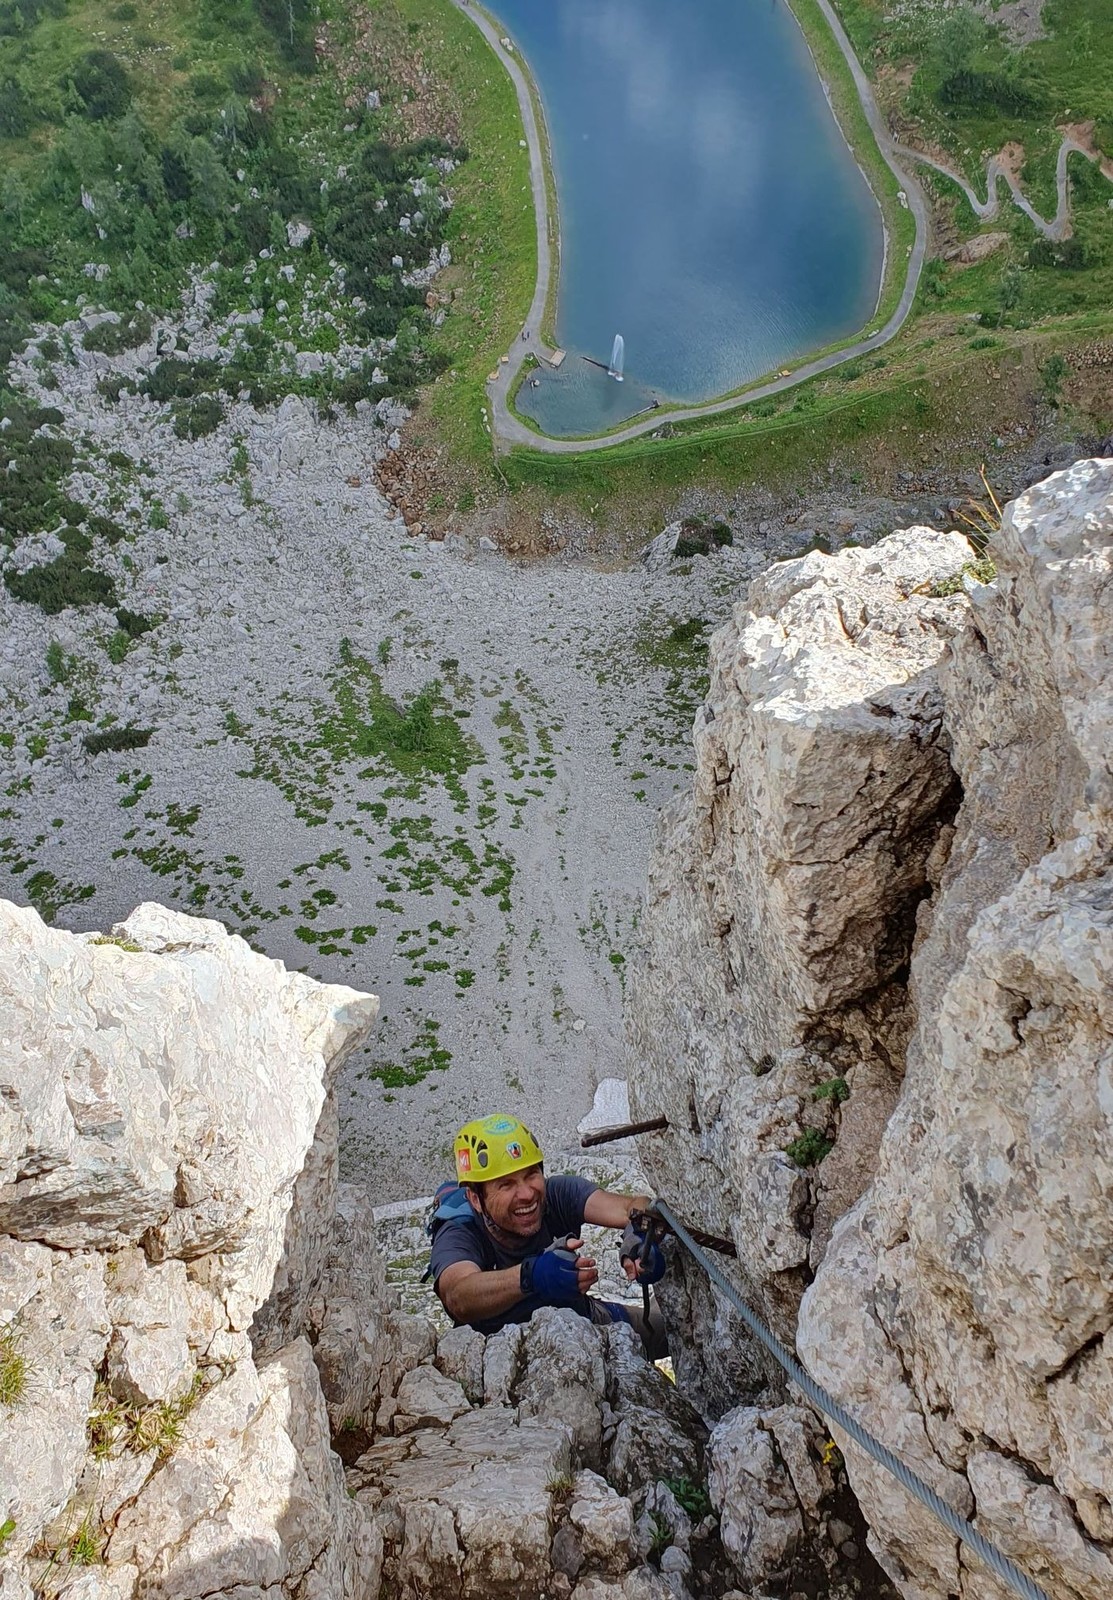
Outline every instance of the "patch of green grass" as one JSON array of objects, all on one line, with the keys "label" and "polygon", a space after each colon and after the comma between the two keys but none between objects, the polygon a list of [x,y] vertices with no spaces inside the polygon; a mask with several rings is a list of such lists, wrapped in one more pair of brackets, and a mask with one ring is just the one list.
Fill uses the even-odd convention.
[{"label": "patch of green grass", "polygon": [[940,598],[963,592],[964,580],[968,577],[981,584],[987,584],[995,580],[996,568],[992,559],[986,556],[981,558],[964,563],[959,572],[932,584],[927,592],[933,598]]},{"label": "patch of green grass", "polygon": [[117,1400],[104,1382],[98,1382],[94,1390],[93,1407],[86,1424],[89,1453],[98,1461],[112,1459],[126,1452],[139,1455],[154,1451],[160,1459],[167,1458],[180,1441],[183,1425],[204,1391],[205,1379],[197,1372],[189,1390],[178,1399],[151,1403],[143,1406],[129,1406]]},{"label": "patch of green grass", "polygon": [[378,1080],[388,1089],[414,1086],[424,1080],[431,1072],[448,1070],[452,1057],[451,1052],[439,1042],[440,1023],[436,1018],[426,1017],[420,1023],[414,1041],[402,1054],[400,1063],[376,1062],[370,1070],[369,1076]]},{"label": "patch of green grass", "polygon": [[46,655],[47,670],[51,683],[61,685],[68,684],[77,663],[73,656],[67,655],[59,641],[51,640],[47,646]]},{"label": "patch of green grass", "polygon": [[28,1379],[28,1366],[27,1359],[21,1347],[21,1339],[17,1330],[10,1323],[0,1330],[0,1405],[13,1408],[26,1396]]},{"label": "patch of green grass", "polygon": [[96,1564],[101,1558],[103,1535],[95,1526],[91,1510],[85,1516],[70,1540],[68,1546],[69,1557],[74,1565],[83,1566]]},{"label": "patch of green grass", "polygon": [[319,742],[336,756],[347,759],[369,758],[386,764],[405,777],[425,779],[439,777],[459,781],[470,767],[485,759],[477,743],[463,732],[443,698],[439,681],[433,679],[407,705],[400,705],[382,690],[381,680],[368,661],[354,652],[347,640],[340,641],[341,672],[333,679],[337,713],[323,722]]},{"label": "patch of green grass", "polygon": [[46,869],[39,869],[24,879],[24,889],[30,902],[45,922],[52,923],[60,910],[65,906],[92,898],[96,892],[95,885],[78,886],[66,880],[61,880],[52,872]]}]

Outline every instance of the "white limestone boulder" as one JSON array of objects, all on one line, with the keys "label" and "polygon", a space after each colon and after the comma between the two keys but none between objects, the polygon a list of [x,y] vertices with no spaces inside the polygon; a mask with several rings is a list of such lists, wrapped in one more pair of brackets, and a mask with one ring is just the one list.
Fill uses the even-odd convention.
[{"label": "white limestone boulder", "polygon": [[[322,986],[257,954],[221,926],[151,906],[139,908],[104,944],[46,927],[34,912],[4,903],[0,905],[0,1001],[8,1024],[0,1062],[0,1095],[7,1110],[0,1153],[0,1230],[64,1249],[114,1248],[144,1238],[149,1257],[204,1261],[204,1281],[224,1300],[233,1326],[245,1329],[273,1289],[299,1295],[312,1256],[322,1256],[332,1210],[320,1218],[317,1203],[295,1206],[295,1184],[310,1188],[315,1140],[329,1085],[347,1050],[365,1034],[377,1013],[377,1001],[340,986]],[[321,1183],[335,1183],[335,1148],[322,1155]],[[302,1217],[305,1236],[286,1237],[291,1210]]]},{"label": "white limestone boulder", "polygon": [[472,1404],[482,1404],[484,1399],[484,1362],[486,1343],[484,1336],[468,1326],[450,1328],[437,1337],[436,1365],[447,1376],[458,1381]]},{"label": "white limestone boulder", "polygon": [[357,1526],[368,1514],[346,1495],[340,1463],[330,1450],[327,1416],[308,1342],[298,1340],[258,1371],[247,1360],[205,1394],[185,1422],[181,1442],[131,1506],[122,1510],[108,1548],[109,1561],[134,1564],[142,1575],[143,1593],[159,1600],[188,1600],[199,1594],[264,1590],[356,1597],[366,1591],[350,1586],[357,1579],[373,1594],[379,1578],[370,1547],[362,1572],[347,1572]]},{"label": "white limestone boulder", "polygon": [[[789,1337],[809,1270],[821,1257],[834,1221],[864,1189],[900,1085],[900,1059],[911,1016],[905,980],[918,903],[928,890],[935,851],[957,797],[942,720],[938,664],[969,606],[964,594],[935,594],[943,579],[953,579],[974,552],[960,535],[913,527],[867,547],[773,564],[756,580],[709,645],[709,695],[696,717],[694,787],[663,812],[650,864],[642,950],[628,972],[626,1012],[633,1114],[647,1117],[680,1105],[694,1108],[645,1145],[644,1157],[655,1188],[683,1200],[689,1218],[713,1232],[732,1235],[749,1280],[778,1331]],[[680,1264],[664,1295],[682,1289],[669,1308],[673,1317],[690,1315],[677,1369],[713,1411],[765,1369],[763,1358],[740,1328],[728,1340],[700,1336],[714,1314],[705,1286]],[[788,1153],[803,1138],[828,1154],[822,1162]]]},{"label": "white limestone boulder", "polygon": [[400,1434],[435,1426],[446,1426],[471,1409],[468,1400],[460,1384],[442,1373],[433,1365],[423,1365],[409,1371],[403,1379],[395,1397],[398,1408],[393,1420],[394,1433]]},{"label": "white limestone boulder", "polygon": [[585,1318],[568,1308],[540,1307],[524,1327],[525,1374],[518,1387],[519,1414],[523,1419],[537,1417],[569,1429],[574,1461],[589,1467],[599,1467],[602,1438],[601,1403],[606,1393],[606,1374],[603,1355],[603,1335]]},{"label": "white limestone boulder", "polygon": [[196,1369],[189,1339],[189,1303],[185,1263],[173,1260],[150,1268],[139,1249],[116,1253],[108,1259],[106,1276],[108,1308],[113,1330],[108,1349],[107,1372],[109,1386],[119,1400],[136,1406],[179,1398],[189,1390]]},{"label": "white limestone boulder", "polygon": [[488,1406],[459,1418],[446,1430],[422,1430],[372,1448],[356,1465],[361,1484],[357,1499],[372,1493],[386,1544],[384,1574],[390,1593],[407,1584],[422,1593],[459,1595],[462,1600],[536,1600],[548,1590],[554,1488],[570,1474],[570,1436],[558,1420],[518,1419],[506,1407]]},{"label": "white limestone boulder", "polygon": [[578,1534],[584,1564],[590,1569],[605,1573],[621,1575],[631,1566],[634,1556],[634,1516],[630,1500],[621,1495],[600,1475],[589,1470],[577,1472],[573,1481],[568,1512],[569,1522]]},{"label": "white limestone boulder", "polygon": [[821,1500],[835,1488],[830,1472],[823,1462],[822,1449],[825,1436],[814,1415],[803,1407],[786,1405],[770,1410],[743,1406],[728,1412],[712,1430],[708,1448],[708,1487],[712,1502],[721,1517],[723,1547],[742,1583],[757,1590],[786,1580],[792,1559],[805,1536],[815,1531]]}]

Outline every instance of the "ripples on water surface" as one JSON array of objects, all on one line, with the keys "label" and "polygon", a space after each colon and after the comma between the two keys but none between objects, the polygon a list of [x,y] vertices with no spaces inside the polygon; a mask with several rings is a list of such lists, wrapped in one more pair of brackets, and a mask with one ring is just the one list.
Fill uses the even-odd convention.
[{"label": "ripples on water surface", "polygon": [[[569,356],[561,372],[542,371],[539,388],[522,387],[517,406],[552,434],[588,433],[613,425],[658,397],[691,403],[721,395],[862,327],[874,311],[884,255],[879,209],[836,125],[803,38],[785,0],[496,0],[496,16],[525,57],[540,89],[552,138],[562,237],[557,333]],[[620,385],[578,358],[583,353],[607,359],[615,332],[625,336],[627,381]]]}]

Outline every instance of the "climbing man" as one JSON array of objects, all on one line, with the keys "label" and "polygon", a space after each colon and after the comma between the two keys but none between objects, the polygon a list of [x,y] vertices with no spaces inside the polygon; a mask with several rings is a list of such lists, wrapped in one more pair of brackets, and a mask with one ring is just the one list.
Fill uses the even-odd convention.
[{"label": "climbing man", "polygon": [[431,1269],[437,1294],[452,1320],[490,1335],[510,1322],[526,1322],[540,1305],[566,1306],[599,1325],[627,1322],[636,1329],[651,1360],[667,1354],[663,1320],[654,1305],[647,1320],[642,1307],[606,1301],[587,1293],[600,1276],[594,1259],[580,1254],[584,1222],[624,1230],[621,1256],[627,1276],[640,1285],[658,1282],[665,1270],[665,1258],[657,1242],[650,1245],[641,1264],[646,1237],[632,1221],[650,1205],[649,1197],[610,1193],[579,1176],[544,1176],[542,1152],[528,1128],[511,1116],[494,1115],[467,1123],[454,1138],[454,1153],[458,1185],[440,1200],[434,1215]]}]

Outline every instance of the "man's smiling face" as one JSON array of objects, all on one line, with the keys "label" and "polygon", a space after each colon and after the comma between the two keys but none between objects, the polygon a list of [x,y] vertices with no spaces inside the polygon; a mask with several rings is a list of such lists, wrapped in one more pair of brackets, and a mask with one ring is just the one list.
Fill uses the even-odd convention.
[{"label": "man's smiling face", "polygon": [[[488,1222],[502,1233],[521,1239],[529,1238],[540,1229],[544,1206],[545,1184],[542,1166],[534,1167],[496,1179],[482,1185],[482,1197]],[[473,1188],[468,1195],[477,1211],[482,1209]]]}]

